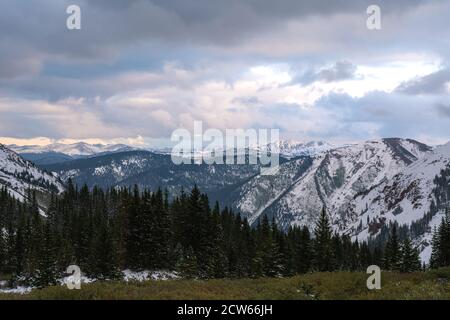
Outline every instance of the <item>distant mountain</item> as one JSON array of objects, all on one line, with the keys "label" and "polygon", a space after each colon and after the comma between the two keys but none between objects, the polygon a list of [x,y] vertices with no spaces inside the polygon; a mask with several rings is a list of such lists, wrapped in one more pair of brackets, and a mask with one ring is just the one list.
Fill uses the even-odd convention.
[{"label": "distant mountain", "polygon": [[130,151],[107,154],[95,157],[75,160],[57,164],[41,165],[41,167],[57,174],[66,182],[69,178],[79,185],[86,183],[91,187],[95,185],[105,188],[137,185],[142,188],[149,188],[153,190],[159,187],[166,188],[170,191],[180,192],[182,188],[189,189],[196,183],[203,191],[213,194],[221,194],[218,191],[229,186],[239,184],[253,176],[259,174],[259,165],[219,165],[196,164],[174,165],[170,155],[156,153],[148,151]]},{"label": "distant mountain", "polygon": [[35,146],[37,145],[25,146],[10,145],[7,147],[22,155],[22,157],[39,165],[44,165],[64,162],[71,160],[116,152],[120,152],[136,150],[137,148],[122,144],[113,144],[109,145],[97,144],[89,144],[82,142],[71,144],[67,144],[57,143],[44,146]]},{"label": "distant mountain", "polygon": [[419,222],[424,226],[416,236],[416,243],[421,245],[423,260],[429,259],[429,247],[430,229],[443,212],[438,212],[432,220],[429,215],[431,204],[434,200],[435,176],[448,167],[450,162],[450,144],[434,148],[410,139],[388,138],[349,145],[334,147],[326,143],[301,144],[283,141],[279,146],[282,154],[279,171],[274,175],[260,175],[260,165],[173,165],[170,155],[144,151],[121,152],[45,166],[43,167],[60,175],[63,180],[71,178],[79,184],[86,183],[90,186],[97,185],[104,187],[131,186],[135,184],[153,189],[162,187],[178,193],[182,188],[189,189],[195,184],[210,195],[211,200],[216,200],[238,211],[254,224],[264,215],[274,218],[284,230],[293,225],[306,225],[312,228],[322,207],[326,207],[335,231],[362,240],[380,235],[382,227],[393,221],[409,226]]},{"label": "distant mountain", "polygon": [[[305,143],[298,142],[290,140],[280,140],[276,145],[277,149],[281,155],[287,158],[292,158],[302,156],[314,156],[326,152],[332,149],[337,147],[325,141],[312,141]],[[270,144],[266,146],[266,149],[271,150],[275,144]]]},{"label": "distant mountain", "polygon": [[102,144],[90,144],[82,142],[71,144],[65,144],[59,143],[51,144],[44,146],[35,146],[37,145],[25,146],[9,145],[8,147],[16,152],[20,154],[34,154],[45,153],[50,152],[59,153],[71,156],[90,156],[102,153],[109,152],[118,152],[134,150],[137,149],[127,145],[121,144],[104,145]]},{"label": "distant mountain", "polygon": [[55,176],[37,167],[32,163],[24,159],[15,152],[0,144],[0,186],[6,186],[11,194],[18,199],[22,200],[26,198],[28,189],[32,189],[37,191],[42,194],[48,194],[52,192],[57,193],[64,191],[64,184]]}]

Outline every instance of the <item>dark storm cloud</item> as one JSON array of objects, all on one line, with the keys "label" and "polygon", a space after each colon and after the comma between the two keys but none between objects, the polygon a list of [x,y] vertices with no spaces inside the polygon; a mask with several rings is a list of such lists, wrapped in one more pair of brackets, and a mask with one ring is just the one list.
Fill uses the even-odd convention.
[{"label": "dark storm cloud", "polygon": [[[135,0],[0,0],[0,135],[42,136],[63,137],[80,135],[79,122],[90,136],[107,132],[108,137],[121,135],[170,130],[158,127],[165,120],[185,112],[193,117],[211,111],[201,104],[209,101],[209,90],[197,88],[207,81],[226,82],[226,86],[233,87],[233,81],[254,66],[279,63],[289,65],[292,70],[302,70],[296,66],[302,66],[306,72],[294,72],[292,84],[307,85],[317,81],[329,83],[358,78],[356,66],[373,63],[381,66],[393,56],[398,62],[412,52],[434,56],[447,61],[450,56],[448,41],[448,17],[450,5],[434,8],[433,4],[446,2],[422,0],[375,1],[383,10],[383,30],[373,33],[365,29],[366,9],[374,0],[303,1],[295,0]],[[311,134],[332,137],[338,135],[353,137],[368,136],[374,132],[384,135],[406,133],[414,135],[410,128],[417,124],[419,132],[448,133],[444,121],[450,104],[445,97],[427,97],[416,100],[414,94],[431,93],[444,95],[449,75],[447,70],[405,83],[394,94],[372,93],[360,98],[332,94],[320,100],[315,108],[310,109],[287,103],[266,103],[264,99],[277,100],[256,91],[240,92],[231,101],[236,119],[246,106],[259,118],[258,109],[269,116],[258,123],[271,120],[279,123],[293,121],[292,127],[297,128],[296,117],[318,124]],[[79,32],[66,30],[66,7],[72,4],[80,5],[82,12],[82,28]],[[161,100],[154,107],[151,102],[134,101],[133,97],[149,88],[153,90],[152,94]],[[126,97],[131,103],[112,103],[109,99],[118,95]],[[134,108],[128,104],[141,102],[144,106]],[[59,101],[84,99],[81,103]],[[143,116],[147,106],[153,114]],[[204,95],[197,100],[198,89]],[[430,130],[430,121],[438,121]],[[153,126],[159,130],[146,131]],[[176,66],[167,68],[174,61]],[[366,131],[366,125],[374,131]],[[163,93],[156,92],[160,87]]]},{"label": "dark storm cloud", "polygon": [[333,67],[319,71],[318,78],[327,82],[332,82],[342,80],[351,79],[355,77],[356,70],[357,66],[347,61],[342,61],[336,63]]},{"label": "dark storm cloud", "polygon": [[448,88],[447,86],[450,82],[450,68],[446,68],[438,71],[429,75],[416,79],[404,83],[397,88],[397,91],[409,94],[435,94],[448,93]]}]

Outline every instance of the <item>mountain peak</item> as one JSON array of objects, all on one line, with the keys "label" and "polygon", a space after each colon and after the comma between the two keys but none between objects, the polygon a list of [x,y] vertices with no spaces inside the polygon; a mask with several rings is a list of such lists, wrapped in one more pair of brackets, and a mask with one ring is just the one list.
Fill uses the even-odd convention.
[{"label": "mountain peak", "polygon": [[111,152],[115,152],[136,150],[137,148],[132,147],[124,144],[91,144],[84,142],[78,142],[70,144],[57,143],[41,146],[32,145],[24,146],[10,145],[9,147],[13,150],[20,154],[30,153],[37,154],[52,152],[64,154],[70,156],[90,156],[102,153]]}]

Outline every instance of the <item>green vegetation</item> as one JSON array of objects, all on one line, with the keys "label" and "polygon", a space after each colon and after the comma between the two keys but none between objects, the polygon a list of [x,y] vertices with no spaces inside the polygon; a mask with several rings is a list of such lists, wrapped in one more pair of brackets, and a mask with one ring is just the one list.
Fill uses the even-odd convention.
[{"label": "green vegetation", "polygon": [[[154,192],[137,189],[115,189],[104,191],[95,187],[90,191],[86,185],[79,189],[69,182],[67,191],[58,196],[52,195],[45,217],[40,213],[34,193],[30,190],[29,201],[23,203],[11,198],[6,189],[0,191],[0,274],[10,275],[7,285],[13,288],[17,286],[30,286],[43,288],[54,285],[64,276],[66,268],[70,265],[78,265],[84,274],[90,278],[101,280],[109,279],[120,280],[120,270],[175,270],[184,278],[213,279],[270,278],[289,277],[310,272],[363,271],[370,265],[383,266],[383,270],[406,272],[418,271],[421,267],[417,250],[407,238],[402,244],[398,238],[395,224],[387,240],[387,247],[370,247],[367,242],[352,241],[350,236],[333,233],[327,212],[324,208],[311,235],[307,227],[292,227],[285,231],[279,229],[275,220],[271,222],[265,215],[252,227],[245,218],[225,207],[222,211],[217,203],[211,209],[208,197],[195,186],[189,194],[183,192],[173,199],[160,189]],[[442,264],[436,267],[448,265],[446,259],[441,259],[434,254]],[[441,245],[443,254],[447,252],[447,246]],[[441,243],[446,244],[446,239],[442,238]]]},{"label": "green vegetation", "polygon": [[360,272],[331,272],[313,273],[287,278],[268,278],[232,280],[228,279],[194,280],[180,280],[133,282],[128,283],[115,281],[94,283],[83,285],[81,290],[69,290],[63,286],[55,286],[37,290],[25,295],[11,294],[0,294],[0,299],[176,299],[229,299],[233,300],[248,299],[292,299],[297,300],[338,299],[450,299],[450,268],[424,272],[402,273],[386,272],[382,273],[382,288],[378,290],[368,290],[366,286],[367,274]]}]

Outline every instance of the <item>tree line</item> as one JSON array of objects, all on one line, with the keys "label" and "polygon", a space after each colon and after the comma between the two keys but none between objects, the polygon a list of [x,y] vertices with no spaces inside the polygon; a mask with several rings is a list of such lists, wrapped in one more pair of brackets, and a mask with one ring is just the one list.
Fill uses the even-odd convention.
[{"label": "tree line", "polygon": [[69,265],[78,265],[86,276],[98,279],[115,279],[121,277],[121,270],[175,270],[185,278],[231,278],[288,276],[314,271],[363,271],[370,265],[375,264],[390,270],[405,272],[421,269],[418,253],[409,240],[399,241],[394,227],[385,247],[370,248],[366,242],[352,241],[351,236],[333,233],[327,213],[323,209],[314,230],[295,226],[284,232],[278,228],[276,221],[265,216],[260,219],[255,227],[251,227],[248,220],[226,207],[221,209],[217,203],[210,207],[208,196],[195,187],[188,193],[183,191],[178,196],[170,198],[168,192],[160,189],[153,192],[131,188],[105,190],[95,187],[91,190],[86,186],[78,188],[69,181],[66,191],[59,196],[53,194],[45,214],[40,211],[34,193],[30,189],[27,201],[21,202],[11,197],[5,187],[0,192],[0,274],[11,275],[12,283],[24,283],[39,287],[56,284]]}]

